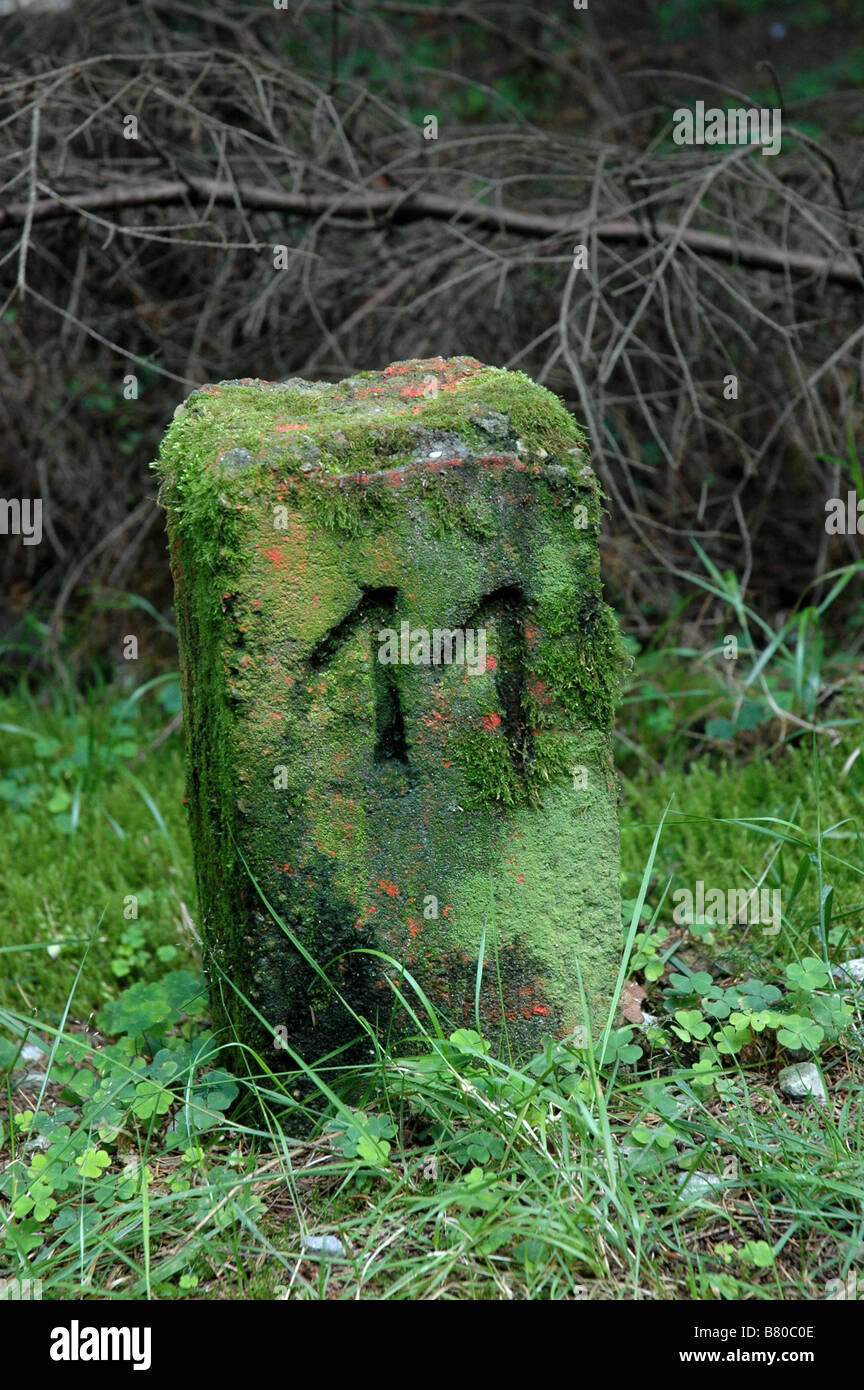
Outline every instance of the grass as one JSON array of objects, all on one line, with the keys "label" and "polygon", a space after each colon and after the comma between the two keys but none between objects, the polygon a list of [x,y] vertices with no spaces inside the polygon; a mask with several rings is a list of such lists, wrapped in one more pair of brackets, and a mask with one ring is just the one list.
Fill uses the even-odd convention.
[{"label": "grass", "polygon": [[[40,1015],[56,1018],[64,1007],[77,958],[87,942],[90,950],[76,992],[76,1009],[86,1016],[108,998],[129,954],[121,938],[138,926],[146,936],[141,948],[154,968],[170,946],[191,961],[188,934],[178,927],[179,902],[194,903],[194,879],[185,824],[182,751],[177,737],[166,741],[154,754],[138,762],[148,743],[141,700],[131,704],[121,692],[99,690],[74,698],[71,707],[62,697],[41,705],[25,693],[0,699],[0,724],[5,752],[0,774],[0,892],[4,905],[0,971],[0,1004],[38,1009]],[[159,734],[151,715],[150,739]]]},{"label": "grass", "polygon": [[[314,1100],[295,1071],[276,1078],[252,1055],[247,1080],[228,1073],[223,1041],[210,1034],[194,929],[195,903],[177,735],[157,742],[172,708],[170,681],[133,698],[109,688],[38,701],[23,689],[3,699],[0,840],[5,916],[0,954],[0,1156],[0,1275],[41,1277],[44,1297],[695,1299],[821,1299],[864,1267],[864,1129],[862,1125],[860,1008],[855,989],[836,982],[825,967],[864,953],[864,851],[859,831],[864,759],[859,757],[861,697],[841,686],[830,707],[833,733],[791,732],[776,720],[720,740],[704,733],[719,690],[675,704],[676,665],[641,656],[620,723],[622,853],[627,919],[622,927],[626,1015],[585,1050],[555,1044],[519,1069],[490,1056],[484,1039],[468,1030],[419,1038],[412,1056],[377,1055],[366,1068],[318,1070]],[[673,893],[698,881],[722,887],[762,882],[783,892],[780,931],[673,917]],[[801,1056],[817,1061],[830,1103],[794,1105],[778,1091],[777,1071]],[[650,722],[669,705],[687,714],[665,733]],[[305,1242],[328,1235],[339,1242],[322,1254]]]}]

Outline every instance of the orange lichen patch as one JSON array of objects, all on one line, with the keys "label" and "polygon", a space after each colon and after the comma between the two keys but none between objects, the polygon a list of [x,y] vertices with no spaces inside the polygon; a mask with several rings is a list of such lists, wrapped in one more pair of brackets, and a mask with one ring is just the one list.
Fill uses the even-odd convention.
[{"label": "orange lichen patch", "polygon": [[[285,535],[287,542],[294,546],[300,547],[308,540],[308,530],[297,513],[291,513],[287,519],[288,524],[284,527],[277,528]],[[305,560],[299,564],[301,568],[305,568]]]},{"label": "orange lichen patch", "polygon": [[494,713],[483,715],[483,726],[488,731],[494,730],[501,722],[500,717]]},{"label": "orange lichen patch", "polygon": [[288,558],[283,549],[278,546],[273,546],[262,550],[262,555],[274,569],[284,569],[288,564]]},{"label": "orange lichen patch", "polygon": [[276,423],[273,427],[275,431],[282,433],[287,433],[293,431],[308,430],[310,427],[309,423],[303,422],[291,422],[289,423]]},{"label": "orange lichen patch", "polygon": [[396,897],[399,891],[397,885],[385,880],[379,880],[378,887],[381,889],[391,897]]}]

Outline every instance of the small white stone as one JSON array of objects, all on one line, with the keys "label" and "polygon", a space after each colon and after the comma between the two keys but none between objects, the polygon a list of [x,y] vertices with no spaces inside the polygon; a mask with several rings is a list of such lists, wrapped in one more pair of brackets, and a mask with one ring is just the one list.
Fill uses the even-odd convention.
[{"label": "small white stone", "polygon": [[781,1071],[778,1079],[781,1092],[791,1099],[800,1100],[812,1098],[820,1104],[826,1104],[827,1095],[821,1075],[815,1064],[811,1062],[789,1065]]},{"label": "small white stone", "polygon": [[688,1175],[679,1190],[679,1195],[688,1200],[695,1201],[714,1196],[723,1191],[724,1179],[718,1175],[708,1173],[701,1170],[696,1170]]},{"label": "small white stone", "polygon": [[45,1071],[29,1071],[22,1077],[16,1083],[19,1089],[30,1091],[41,1089],[45,1079]]},{"label": "small white stone", "polygon": [[327,1258],[337,1258],[344,1257],[347,1253],[344,1246],[338,1237],[328,1235],[324,1236],[305,1236],[301,1238],[301,1246],[308,1255],[322,1255]]},{"label": "small white stone", "polygon": [[851,983],[858,986],[864,983],[864,958],[854,958],[833,969],[832,973],[834,978],[841,983]]}]

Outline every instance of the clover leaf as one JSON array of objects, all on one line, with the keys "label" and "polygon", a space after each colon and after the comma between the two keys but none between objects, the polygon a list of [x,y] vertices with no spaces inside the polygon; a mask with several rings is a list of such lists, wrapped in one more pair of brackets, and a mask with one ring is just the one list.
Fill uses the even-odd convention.
[{"label": "clover leaf", "polygon": [[131,1106],[132,1113],[141,1119],[146,1119],[152,1116],[164,1114],[169,1109],[175,1098],[173,1093],[152,1080],[144,1080],[136,1086],[136,1096]]},{"label": "clover leaf", "polygon": [[111,1159],[106,1151],[89,1146],[75,1160],[75,1164],[83,1178],[95,1179],[101,1176],[103,1171],[110,1166]]},{"label": "clover leaf", "polygon": [[758,1013],[769,1009],[782,998],[782,991],[775,986],[756,979],[751,978],[746,980],[729,992],[742,997],[735,1001],[744,1004]]},{"label": "clover leaf", "polygon": [[828,970],[820,960],[811,956],[803,958],[800,964],[792,963],[786,967],[786,976],[792,986],[800,990],[811,991],[815,989],[823,989],[828,984],[830,976]]},{"label": "clover leaf", "polygon": [[808,1018],[798,1015],[791,1015],[782,1017],[783,1026],[777,1030],[777,1040],[783,1046],[792,1050],[805,1049],[816,1052],[825,1035],[824,1029]]},{"label": "clover leaf", "polygon": [[774,1256],[771,1246],[763,1240],[749,1241],[744,1244],[741,1251],[742,1262],[764,1269],[770,1268],[774,1263]]},{"label": "clover leaf", "polygon": [[672,1025],[672,1031],[686,1043],[695,1040],[700,1041],[708,1037],[711,1031],[711,1024],[707,1023],[701,1011],[697,1009],[691,1010],[679,1010],[675,1012],[674,1016],[678,1026]]},{"label": "clover leaf", "polygon": [[715,1034],[715,1042],[719,1053],[726,1055],[734,1055],[741,1051],[752,1039],[752,1035],[748,1020],[745,1016],[738,1014],[733,1014],[729,1022]]}]

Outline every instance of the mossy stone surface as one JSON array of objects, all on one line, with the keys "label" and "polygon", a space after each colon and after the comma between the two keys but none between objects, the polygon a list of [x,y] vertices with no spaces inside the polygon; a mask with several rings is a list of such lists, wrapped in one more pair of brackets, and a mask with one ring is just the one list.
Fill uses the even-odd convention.
[{"label": "mossy stone surface", "polygon": [[[522,1053],[581,1024],[577,961],[595,1023],[607,1009],[620,951],[618,836],[610,733],[622,662],[617,623],[601,598],[597,539],[602,505],[581,429],[554,395],[522,376],[463,358],[403,362],[338,383],[237,381],[197,390],[176,412],[159,458],[177,603],[191,818],[201,913],[214,998],[244,1039],[277,1060],[271,1036],[244,999],[310,1063],[345,1047],[344,1056],[369,1054],[351,1008],[391,1039],[415,1028],[393,994],[400,973],[374,953],[383,952],[410,972],[447,1024],[476,1027],[478,957],[484,952],[478,1006],[481,1031]],[[486,633],[486,665],[380,664],[380,633],[407,624],[409,633],[464,629]],[[291,939],[316,959],[349,1006],[339,1003]],[[426,1010],[404,978],[399,985],[422,1017]]]}]

